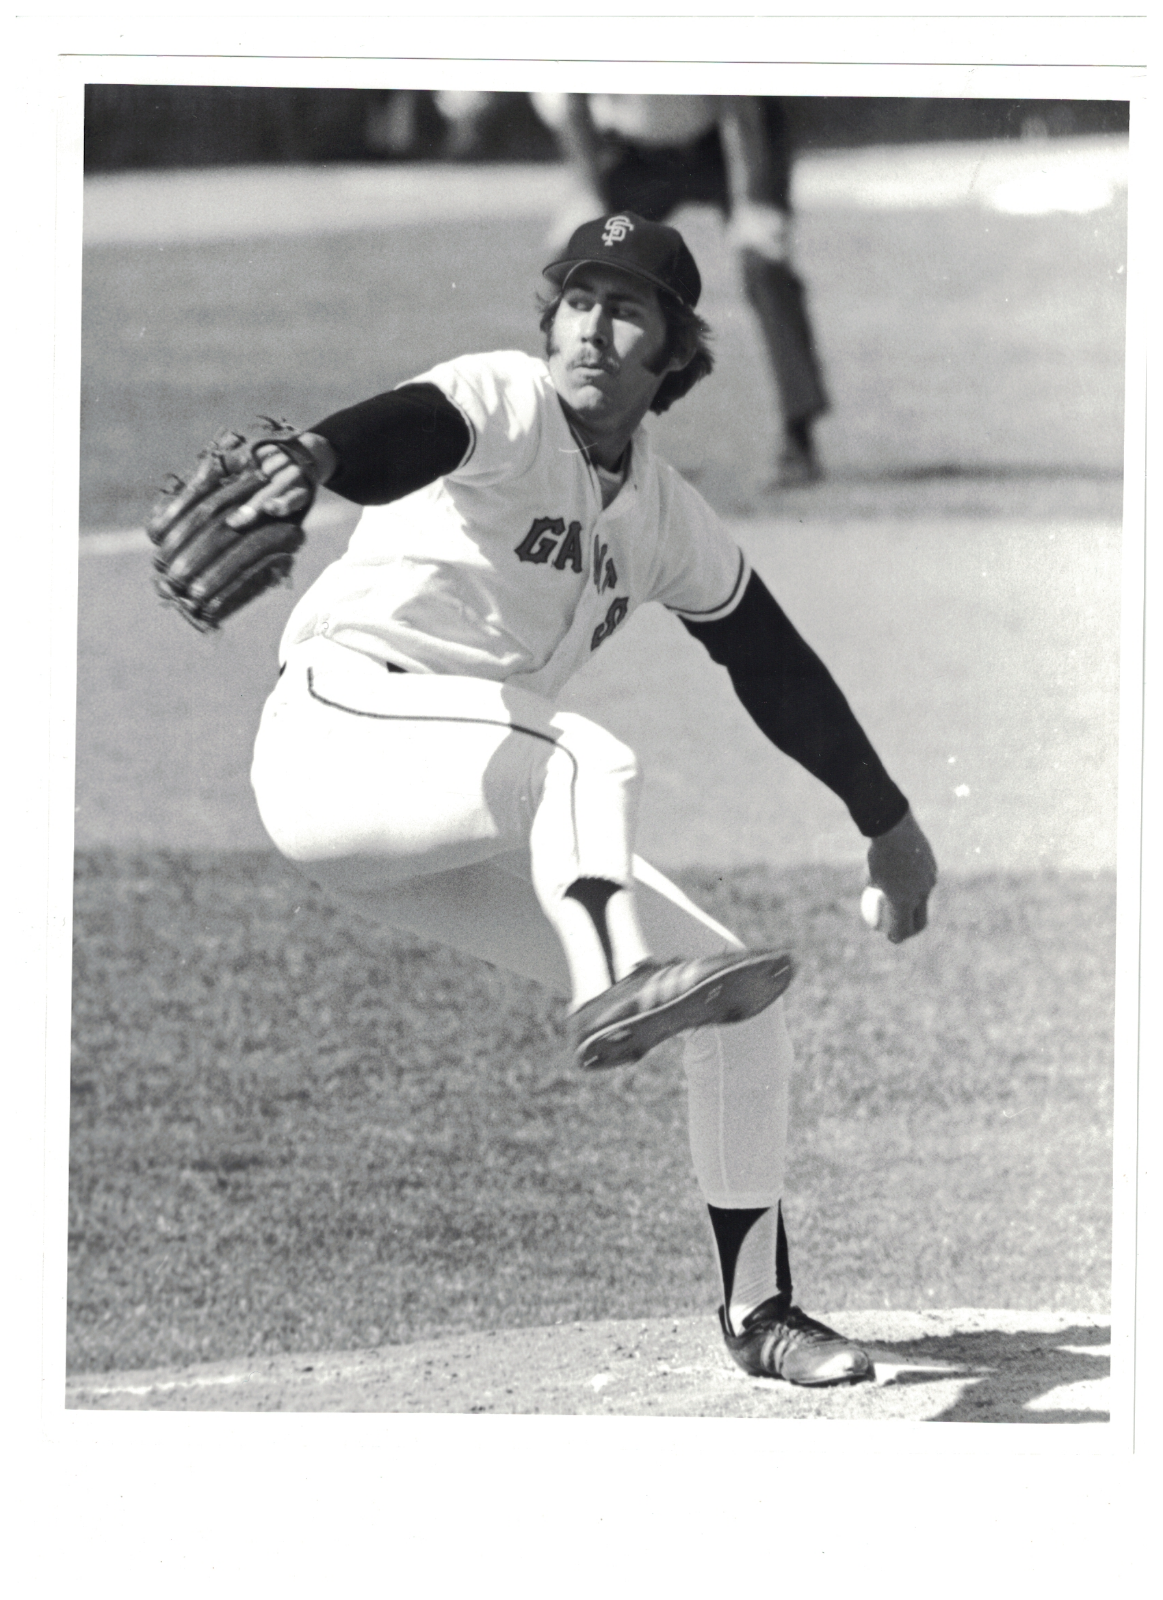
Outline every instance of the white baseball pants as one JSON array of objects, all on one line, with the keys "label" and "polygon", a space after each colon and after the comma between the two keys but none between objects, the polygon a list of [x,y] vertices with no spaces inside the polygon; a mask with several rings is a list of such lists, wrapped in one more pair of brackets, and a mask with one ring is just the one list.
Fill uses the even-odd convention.
[{"label": "white baseball pants", "polygon": [[[640,775],[632,752],[599,726],[513,685],[452,676],[392,673],[374,659],[319,637],[294,648],[263,712],[251,774],[260,815],[275,845],[313,880],[377,920],[485,959],[569,995],[569,966],[543,905],[581,876],[632,884],[646,944],[657,957],[707,955],[738,947],[740,942],[631,851]],[[791,1049],[779,1001],[749,1022],[688,1033],[683,1040],[693,1164],[704,1199],[719,1208],[774,1206],[783,1187]]]}]

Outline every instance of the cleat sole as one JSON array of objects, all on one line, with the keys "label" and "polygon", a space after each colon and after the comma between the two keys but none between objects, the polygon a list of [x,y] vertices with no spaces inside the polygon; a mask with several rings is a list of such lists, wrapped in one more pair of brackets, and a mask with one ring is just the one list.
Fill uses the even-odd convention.
[{"label": "cleat sole", "polygon": [[591,1035],[578,1050],[578,1063],[582,1070],[603,1070],[635,1062],[668,1037],[700,1027],[738,1023],[759,1014],[783,994],[794,975],[794,965],[787,955],[760,957],[723,976],[719,975],[633,1019],[620,1021]]}]

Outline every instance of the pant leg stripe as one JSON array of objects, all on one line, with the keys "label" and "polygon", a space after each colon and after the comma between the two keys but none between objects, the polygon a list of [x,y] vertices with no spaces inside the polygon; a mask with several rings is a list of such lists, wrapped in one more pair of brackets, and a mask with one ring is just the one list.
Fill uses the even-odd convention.
[{"label": "pant leg stripe", "polygon": [[351,707],[332,700],[319,693],[314,686],[313,667],[307,667],[307,686],[309,695],[319,703],[350,715],[379,720],[419,723],[424,722],[498,727],[521,733],[547,743],[566,754],[571,762],[573,774],[570,787],[571,824],[575,841],[575,855],[580,855],[577,847],[579,838],[576,811],[576,788],[578,777],[578,760],[568,747],[560,742],[560,736],[547,734],[518,723],[489,718],[456,716],[438,716],[392,713],[381,713]]}]

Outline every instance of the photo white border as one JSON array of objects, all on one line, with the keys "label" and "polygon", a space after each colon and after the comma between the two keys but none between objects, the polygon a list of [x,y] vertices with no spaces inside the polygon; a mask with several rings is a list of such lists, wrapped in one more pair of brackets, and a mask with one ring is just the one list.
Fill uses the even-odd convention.
[{"label": "photo white border", "polygon": [[[16,215],[26,231],[25,386],[13,438],[27,439],[29,416],[43,420],[37,440],[22,446],[10,610],[19,595],[42,601],[10,621],[8,679],[25,697],[15,733],[27,752],[9,934],[13,941],[14,1039],[26,1072],[14,1082],[10,1220],[35,1222],[13,1251],[18,1303],[44,1311],[20,1351],[32,1426],[56,1520],[66,1507],[73,1543],[114,1541],[130,1572],[148,1580],[153,1560],[209,1570],[211,1550],[260,1593],[292,1570],[296,1587],[313,1571],[287,1512],[316,1505],[318,1579],[334,1586],[356,1547],[384,1532],[384,1586],[400,1581],[401,1539],[416,1560],[426,1538],[439,1571],[450,1571],[449,1527],[496,1581],[508,1561],[567,1594],[613,1574],[615,1590],[659,1587],[673,1572],[687,1589],[786,1577],[780,1542],[793,1519],[797,1548],[867,1577],[869,1551],[891,1543],[897,1563],[885,1576],[902,1593],[902,1570],[948,1587],[951,1554],[967,1537],[1000,1563],[1011,1536],[1036,1529],[1039,1587],[1061,1568],[1066,1593],[1116,1579],[1120,1543],[1112,1501],[1117,1480],[1128,1512],[1136,1495],[1129,1425],[1117,1422],[1100,1451],[1086,1429],[948,1428],[583,1419],[344,1417],[281,1418],[65,1413],[58,1406],[63,1373],[63,1257],[67,1116],[72,781],[79,308],[78,94],[84,81],[414,86],[1131,99],[1136,109],[1132,172],[1155,178],[1139,131],[1148,114],[1133,19],[845,19],[634,18],[586,35],[585,55],[616,46],[621,62],[580,57],[577,19],[467,17],[455,23],[460,60],[439,55],[449,20],[291,18],[257,12],[246,17],[27,20],[17,56],[24,73],[13,105],[23,134]],[[1157,1249],[1158,1179],[1133,1183],[1158,1130],[1159,1090],[1125,1061],[1140,1026],[1151,1025],[1140,1060],[1158,1059],[1157,983],[1139,1016],[1133,884],[1120,871],[1116,1337],[1123,1352],[1159,1290],[1135,1275],[1126,1240]],[[1144,714],[1132,667],[1143,651],[1140,596],[1143,462],[1147,220],[1138,214],[1133,176],[1129,300],[1123,750]],[[1137,759],[1121,765],[1120,864],[1138,847]],[[1159,812],[1158,740],[1147,743],[1148,817]],[[1143,935],[1159,964],[1159,916],[1145,893]],[[1088,1528],[1064,1515],[1086,1486]],[[711,40],[715,57],[750,55],[750,64],[705,66]],[[1158,872],[1159,845],[1146,834],[1143,866]],[[188,1497],[198,1516],[173,1520],[174,1501]],[[1127,1396],[1126,1360],[1116,1362],[1116,1392]],[[754,65],[757,55],[781,56],[795,65]],[[652,62],[661,43],[673,61]]]}]

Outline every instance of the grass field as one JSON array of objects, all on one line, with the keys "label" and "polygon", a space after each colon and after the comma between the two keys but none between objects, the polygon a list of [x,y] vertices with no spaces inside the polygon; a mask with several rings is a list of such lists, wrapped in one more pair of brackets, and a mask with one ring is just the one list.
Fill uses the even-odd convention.
[{"label": "grass field", "polygon": [[[666,1050],[626,1073],[583,1077],[570,1065],[560,1005],[526,982],[374,927],[324,900],[272,855],[205,856],[88,854],[78,860],[70,1366],[84,1370],[405,1341],[451,1331],[593,1318],[678,1315],[713,1308],[716,1289],[706,1218],[689,1169],[682,1070]],[[819,1308],[979,1305],[1103,1310],[1109,1264],[1113,884],[1105,875],[965,880],[945,890],[929,937],[895,953],[853,918],[848,874],[811,869],[688,878],[685,885],[716,915],[758,943],[794,937],[801,969],[786,1006],[800,1061],[793,1082],[788,1214],[798,1292]]]},{"label": "grass field", "polygon": [[[845,821],[824,809],[798,830],[791,813],[818,804],[733,728],[713,676],[644,647],[630,694],[599,678],[582,694],[682,757],[659,771],[650,852],[743,937],[793,943],[802,968],[787,1005],[797,1052],[788,1205],[798,1289],[808,1307],[983,1305],[1103,1309],[1109,1287],[1113,840],[1125,216],[1118,205],[1090,216],[823,212],[803,218],[800,246],[837,404],[821,438],[832,474],[820,491],[776,498],[764,484],[775,429],[749,322],[711,218],[691,215],[721,371],[659,427],[660,444],[728,516],[751,519],[796,602],[931,825],[947,870],[925,939],[893,952],[855,920],[859,852],[828,842]],[[360,923],[310,891],[256,841],[242,765],[278,622],[257,606],[221,644],[188,638],[151,604],[141,558],[88,559],[82,586],[70,1236],[70,1365],[77,1370],[418,1338],[445,1329],[707,1310],[718,1292],[686,1147],[680,1075],[665,1055],[594,1084],[567,1069],[559,1010],[526,985]],[[90,251],[86,261],[81,524],[132,526],[162,474],[220,425],[274,408],[305,422],[464,347],[537,346],[529,306],[542,246],[536,224],[461,223],[358,235]],[[679,685],[669,724],[640,691],[672,671]],[[783,808],[790,824],[777,868],[761,852]],[[865,598],[862,634],[836,612],[839,595]],[[974,808],[953,799],[952,752]],[[173,684],[195,685],[175,714]]]}]

